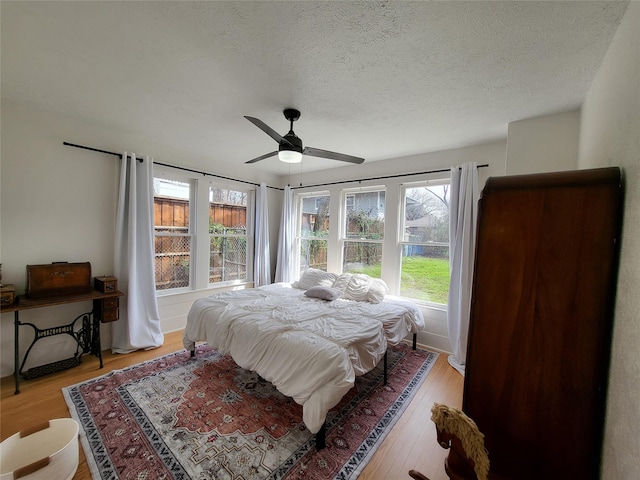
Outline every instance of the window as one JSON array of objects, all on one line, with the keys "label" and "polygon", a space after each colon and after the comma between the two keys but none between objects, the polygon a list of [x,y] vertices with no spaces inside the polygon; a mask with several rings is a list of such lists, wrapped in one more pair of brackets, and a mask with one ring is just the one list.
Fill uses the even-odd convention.
[{"label": "window", "polygon": [[434,310],[443,311],[442,306],[448,303],[449,278],[449,178],[427,174],[409,183],[390,178],[382,184],[345,188],[339,185],[328,185],[325,192],[296,192],[298,215],[298,244],[300,274],[310,267],[338,273],[362,273],[384,280],[389,288],[389,294],[411,298]]},{"label": "window", "polygon": [[431,183],[427,184],[406,186],[404,190],[402,237],[402,255],[400,285],[400,295],[439,304],[448,304],[449,276],[449,182],[437,184]]},{"label": "window", "polygon": [[344,213],[343,263],[342,268],[343,272],[358,273],[364,273],[370,276],[380,278],[381,274],[382,251],[384,235],[385,191],[380,189],[375,189],[366,191],[350,192],[345,194]]},{"label": "window", "polygon": [[307,268],[315,268],[327,271],[327,243],[329,232],[330,194],[326,193],[306,195],[299,195],[298,212],[299,212],[298,221],[298,240],[300,247],[300,256],[299,261],[300,273],[304,272]]},{"label": "window", "polygon": [[253,236],[254,210],[254,187],[243,188],[208,180],[168,168],[154,167],[154,206],[155,272],[156,292],[164,294],[177,293],[188,290],[213,288],[225,285],[251,281],[253,274]]},{"label": "window", "polygon": [[209,188],[209,284],[239,280],[243,281],[247,280],[248,241],[247,234],[247,192],[219,188],[213,186]]},{"label": "window", "polygon": [[190,224],[190,213],[192,186],[190,182],[161,178],[154,178],[154,224],[155,246],[155,276],[156,290],[163,290],[190,287],[190,275],[192,234]]}]

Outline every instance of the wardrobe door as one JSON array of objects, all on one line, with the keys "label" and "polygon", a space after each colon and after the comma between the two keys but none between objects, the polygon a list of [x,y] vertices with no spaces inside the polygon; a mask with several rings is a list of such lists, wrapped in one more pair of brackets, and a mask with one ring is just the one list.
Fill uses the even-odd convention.
[{"label": "wardrobe door", "polygon": [[511,479],[597,479],[599,474],[618,258],[618,244],[622,203],[622,192],[619,168],[608,168],[547,174],[491,178],[482,193],[480,201],[471,314],[462,409],[475,421],[485,437],[492,473]]}]

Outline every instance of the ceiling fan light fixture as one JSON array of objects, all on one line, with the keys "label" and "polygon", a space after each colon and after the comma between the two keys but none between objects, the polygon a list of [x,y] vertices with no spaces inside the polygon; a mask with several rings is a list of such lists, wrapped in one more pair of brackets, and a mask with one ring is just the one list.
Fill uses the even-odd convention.
[{"label": "ceiling fan light fixture", "polygon": [[286,135],[282,136],[259,119],[245,115],[245,118],[262,130],[279,144],[278,152],[271,152],[260,156],[246,162],[245,163],[249,164],[257,162],[273,156],[277,153],[280,161],[291,164],[301,163],[303,154],[323,158],[357,164],[363,163],[366,159],[311,147],[304,147],[301,139],[293,132],[293,123],[300,118],[300,113],[297,109],[288,108],[283,111],[285,117],[290,123],[290,130]]},{"label": "ceiling fan light fixture", "polygon": [[302,160],[302,153],[294,150],[280,150],[278,153],[279,160],[285,163],[300,163]]}]

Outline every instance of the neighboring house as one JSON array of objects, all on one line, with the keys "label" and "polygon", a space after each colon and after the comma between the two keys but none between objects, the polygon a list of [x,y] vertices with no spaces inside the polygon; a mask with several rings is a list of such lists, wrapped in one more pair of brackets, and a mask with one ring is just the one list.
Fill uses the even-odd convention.
[{"label": "neighboring house", "polygon": [[[383,219],[385,208],[385,192],[365,192],[358,195],[346,194],[346,202],[347,212],[363,212],[367,214],[371,217]],[[329,213],[327,210],[327,205],[328,197],[310,197],[302,199],[302,231],[307,230],[314,231],[318,228],[315,225],[320,212],[324,222],[324,227],[328,229],[328,223]]]}]

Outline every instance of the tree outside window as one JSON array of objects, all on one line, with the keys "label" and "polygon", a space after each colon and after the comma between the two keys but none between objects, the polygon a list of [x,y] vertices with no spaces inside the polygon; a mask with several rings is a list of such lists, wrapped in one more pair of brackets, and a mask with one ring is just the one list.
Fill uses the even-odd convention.
[{"label": "tree outside window", "polygon": [[300,214],[299,220],[300,224],[299,234],[300,250],[300,274],[309,268],[314,268],[326,271],[327,267],[327,242],[329,231],[329,217],[330,197],[327,193],[318,195],[306,196],[300,196],[299,210]]}]

